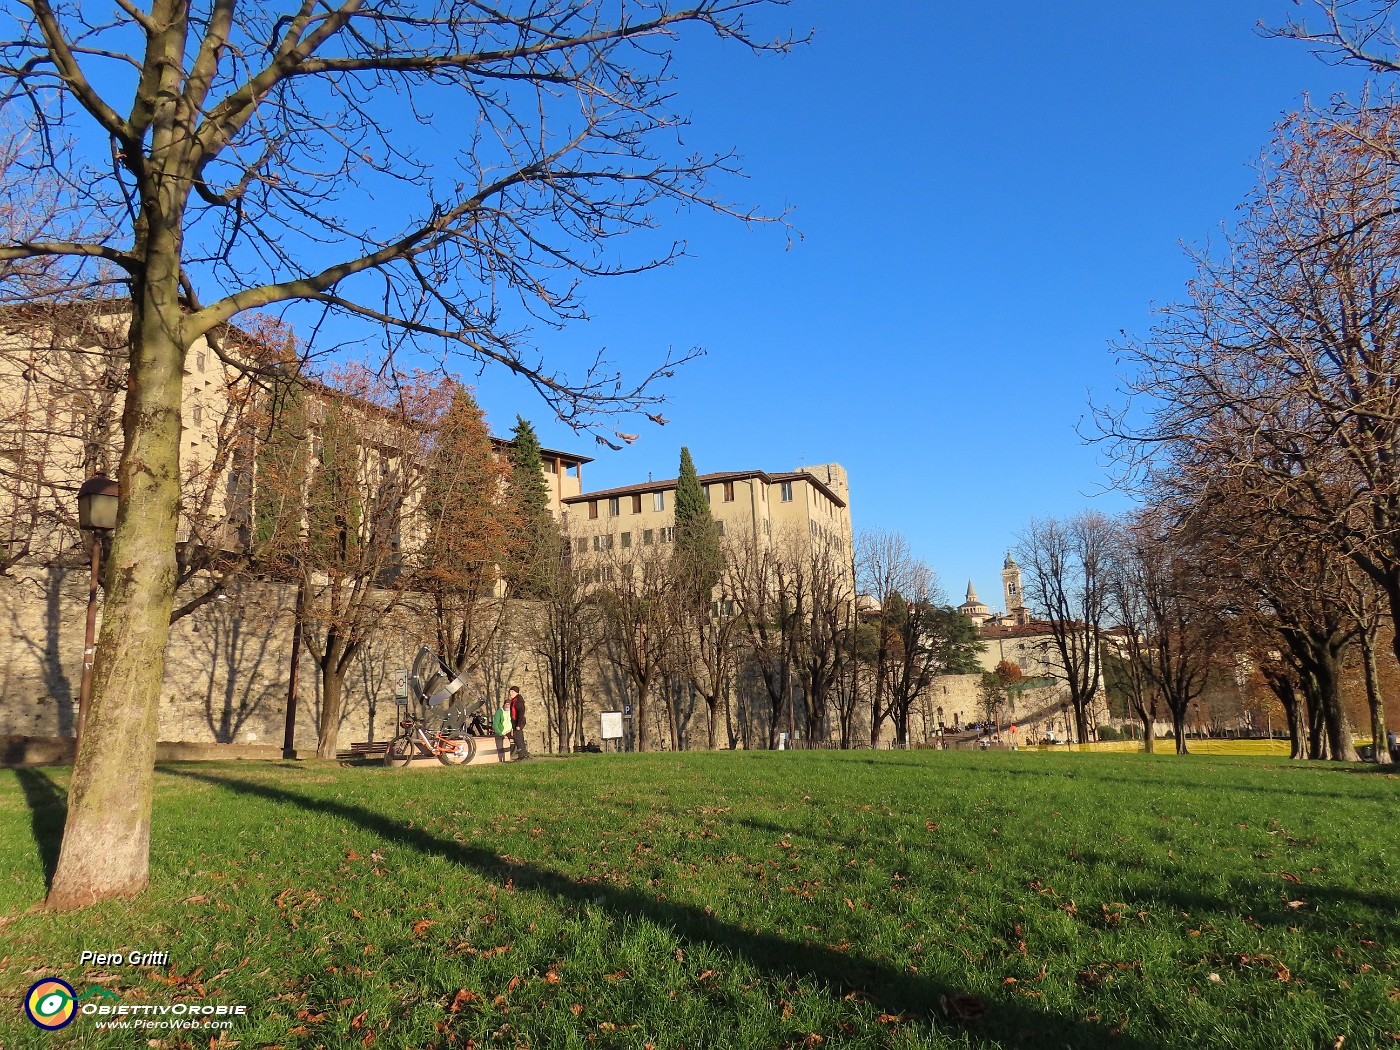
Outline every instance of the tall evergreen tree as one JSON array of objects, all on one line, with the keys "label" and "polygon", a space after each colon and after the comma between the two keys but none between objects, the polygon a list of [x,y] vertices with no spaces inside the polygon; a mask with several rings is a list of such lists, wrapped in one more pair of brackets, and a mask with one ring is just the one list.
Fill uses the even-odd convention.
[{"label": "tall evergreen tree", "polygon": [[533,599],[543,598],[548,590],[552,562],[559,557],[560,534],[549,508],[550,499],[543,471],[541,446],[530,422],[517,415],[517,424],[512,433],[512,446],[510,454],[511,478],[511,497],[514,504],[518,529],[512,555],[506,567],[512,596]]},{"label": "tall evergreen tree", "polygon": [[688,447],[682,447],[675,500],[675,554],[683,569],[680,578],[691,583],[697,604],[708,604],[713,588],[718,584],[723,568],[719,530],[700,482]]}]

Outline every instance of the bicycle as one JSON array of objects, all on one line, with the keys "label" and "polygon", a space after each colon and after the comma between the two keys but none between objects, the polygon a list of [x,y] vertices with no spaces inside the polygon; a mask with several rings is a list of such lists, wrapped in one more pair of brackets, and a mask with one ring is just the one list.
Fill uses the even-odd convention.
[{"label": "bicycle", "polygon": [[399,721],[399,733],[389,743],[384,756],[385,764],[392,767],[406,767],[415,755],[421,752],[437,757],[444,765],[459,766],[470,762],[476,752],[476,742],[469,736],[457,736],[445,723],[430,735],[422,718],[405,711]]}]

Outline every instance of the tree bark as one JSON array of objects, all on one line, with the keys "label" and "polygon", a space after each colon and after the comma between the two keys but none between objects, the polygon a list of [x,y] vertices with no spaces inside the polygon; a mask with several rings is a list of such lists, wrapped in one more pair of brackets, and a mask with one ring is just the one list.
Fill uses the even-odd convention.
[{"label": "tree bark", "polygon": [[318,730],[317,757],[323,759],[335,759],[337,751],[338,735],[342,713],[345,670],[357,646],[333,634],[327,639],[325,651],[319,663],[321,675],[321,706]]},{"label": "tree bark", "polygon": [[[159,700],[176,576],[176,547],[180,490],[181,397],[183,356],[177,277],[178,249],[163,243],[153,247],[149,280],[134,283],[130,373],[123,422],[124,446],[118,473],[120,507],[106,572],[106,601],[94,668],[92,696],[69,791],[67,816],[59,860],[45,906],[60,911],[142,891],[148,880],[150,826]],[[155,235],[161,242],[177,236],[166,230]]]}]

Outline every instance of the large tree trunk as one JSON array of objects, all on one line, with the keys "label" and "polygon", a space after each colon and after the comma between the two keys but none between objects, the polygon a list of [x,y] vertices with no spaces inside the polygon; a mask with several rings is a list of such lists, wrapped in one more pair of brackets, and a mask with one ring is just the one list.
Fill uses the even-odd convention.
[{"label": "large tree trunk", "polygon": [[[93,673],[92,697],[68,795],[68,812],[59,860],[46,904],[50,909],[68,909],[142,891],[148,881],[150,825],[158,710],[176,577],[176,546],[180,492],[181,389],[184,350],[177,290],[177,249],[167,243],[164,254],[153,249],[149,279],[133,286],[131,366],[123,422],[124,446],[118,472],[120,508],[106,573],[106,603]],[[164,232],[158,238],[174,238],[177,234]]]},{"label": "large tree trunk", "polygon": [[1347,717],[1340,689],[1340,662],[1329,654],[1329,659],[1318,660],[1318,683],[1327,744],[1327,757],[1336,761],[1358,761],[1358,756],[1355,748],[1353,729]]}]

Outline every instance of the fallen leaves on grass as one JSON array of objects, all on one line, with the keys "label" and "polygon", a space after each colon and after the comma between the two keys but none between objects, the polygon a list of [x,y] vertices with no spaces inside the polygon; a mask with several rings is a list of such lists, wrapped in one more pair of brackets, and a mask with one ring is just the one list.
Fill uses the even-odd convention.
[{"label": "fallen leaves on grass", "polygon": [[460,1013],[463,1008],[468,1004],[478,999],[477,994],[466,989],[459,989],[456,993],[451,1003],[448,1008],[449,1013],[455,1014]]}]

